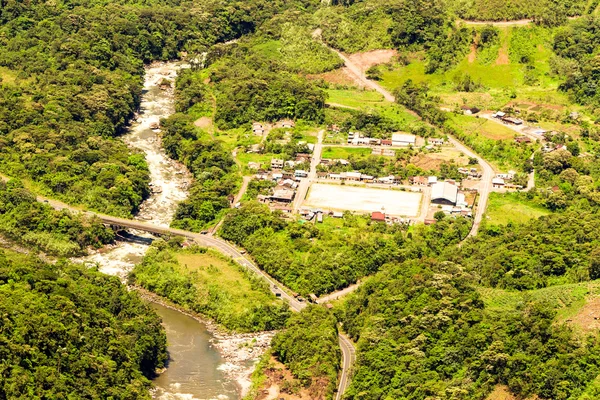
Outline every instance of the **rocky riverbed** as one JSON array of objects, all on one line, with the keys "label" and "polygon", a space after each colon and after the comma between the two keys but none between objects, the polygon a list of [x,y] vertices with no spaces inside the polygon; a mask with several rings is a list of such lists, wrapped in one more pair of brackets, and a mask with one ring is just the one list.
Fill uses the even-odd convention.
[{"label": "rocky riverbed", "polygon": [[[250,386],[250,377],[256,363],[268,346],[274,333],[270,332],[254,334],[230,334],[222,332],[213,323],[167,303],[158,297],[145,293],[148,300],[155,303],[154,307],[161,316],[167,333],[168,347],[171,359],[167,368],[155,381],[154,398],[163,400],[178,399],[236,399],[244,396]],[[153,63],[146,70],[144,89],[140,110],[129,130],[122,138],[130,146],[143,151],[150,171],[152,195],[142,205],[136,218],[164,226],[169,226],[179,202],[186,198],[191,176],[185,167],[169,158],[161,147],[160,136],[160,120],[174,113],[174,98],[173,87],[177,72],[187,66],[179,62]],[[98,265],[99,270],[107,274],[119,276],[123,281],[136,264],[140,262],[148,248],[148,243],[119,242],[115,245],[94,252],[78,261]],[[144,233],[132,232],[150,241],[152,237]]]}]

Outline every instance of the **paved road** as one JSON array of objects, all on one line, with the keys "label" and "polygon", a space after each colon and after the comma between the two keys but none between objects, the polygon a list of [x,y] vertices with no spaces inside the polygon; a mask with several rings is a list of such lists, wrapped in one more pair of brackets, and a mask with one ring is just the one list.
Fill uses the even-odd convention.
[{"label": "paved road", "polygon": [[343,359],[342,368],[338,390],[336,396],[336,400],[341,400],[350,383],[350,377],[352,373],[352,369],[354,364],[356,360],[356,354],[355,349],[352,342],[343,334],[339,332],[339,343],[342,351]]},{"label": "paved road", "polygon": [[318,139],[313,151],[312,155],[310,168],[309,173],[307,178],[302,178],[298,187],[293,204],[293,212],[297,213],[303,201],[304,201],[311,183],[315,180],[317,173],[317,167],[320,163],[323,146],[323,142],[324,130],[318,131]]},{"label": "paved road", "polygon": [[[176,235],[188,238],[203,246],[213,248],[222,253],[231,257],[234,261],[265,279],[269,283],[270,289],[273,293],[280,293],[281,297],[288,302],[292,310],[299,312],[308,305],[304,302],[300,302],[291,295],[291,291],[259,268],[239,249],[233,245],[219,238],[173,228],[160,227],[146,222],[116,217],[90,212],[85,213],[90,216],[96,216],[106,224],[162,235]],[[340,332],[339,341],[343,357],[343,367],[341,372],[339,390],[337,397],[339,400],[349,385],[351,368],[355,360],[355,350],[351,341]],[[46,202],[54,208],[59,210],[66,209],[76,212],[80,211],[61,202],[40,196],[37,201]]]},{"label": "paved road", "polygon": [[345,288],[331,293],[318,298],[316,302],[319,304],[324,304],[336,300],[349,294],[353,292],[360,287],[361,283],[362,282],[358,282]]},{"label": "paved road", "polygon": [[486,210],[490,193],[492,189],[492,180],[495,174],[493,169],[489,163],[484,159],[462,144],[462,143],[450,136],[449,137],[449,141],[454,144],[455,147],[469,157],[476,158],[481,166],[483,170],[479,191],[477,209],[474,218],[473,224],[468,236],[475,236],[477,233],[483,219],[484,214]]}]

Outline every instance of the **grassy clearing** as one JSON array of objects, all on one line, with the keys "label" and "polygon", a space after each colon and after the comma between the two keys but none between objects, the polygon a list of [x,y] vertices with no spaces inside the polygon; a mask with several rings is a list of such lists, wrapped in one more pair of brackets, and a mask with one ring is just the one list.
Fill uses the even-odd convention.
[{"label": "grassy clearing", "polygon": [[330,89],[327,90],[328,98],[327,103],[332,103],[354,108],[360,108],[366,105],[382,104],[385,101],[382,95],[375,91],[361,90],[344,90]]},{"label": "grassy clearing", "polygon": [[283,325],[289,314],[289,309],[269,291],[268,284],[238,264],[213,250],[194,246],[187,249],[174,248],[162,243],[155,243],[141,263],[135,266],[129,279],[148,290],[194,312],[200,313],[213,319],[227,329],[245,332],[278,329]]},{"label": "grassy clearing", "polygon": [[554,286],[536,290],[516,292],[518,291],[509,291],[501,289],[481,288],[480,293],[487,309],[493,312],[503,312],[514,310],[522,303],[528,301],[546,302],[558,311],[556,319],[559,322],[564,322],[572,318],[579,313],[589,299],[593,296],[600,294],[600,281],[593,281],[583,283]]},{"label": "grassy clearing", "polygon": [[184,253],[177,253],[175,257],[183,274],[190,275],[200,294],[208,298],[209,292],[216,291],[229,300],[228,305],[231,312],[239,314],[244,313],[255,306],[276,301],[274,297],[268,294],[263,290],[258,290],[252,284],[245,273],[241,270],[239,266],[212,251],[208,251],[204,254]]},{"label": "grassy clearing", "polygon": [[262,165],[270,167],[271,159],[276,158],[282,158],[282,155],[278,154],[274,154],[268,153],[269,154],[246,153],[241,152],[237,156],[238,160],[242,166],[247,166],[248,162],[257,162]]},{"label": "grassy clearing", "polygon": [[453,115],[452,117],[455,123],[462,127],[463,130],[468,133],[478,133],[487,138],[494,140],[503,140],[512,139],[518,135],[516,132],[501,124],[485,119],[462,115]]},{"label": "grassy clearing", "polygon": [[411,158],[410,163],[425,170],[435,170],[439,171],[442,164],[453,161],[458,165],[467,167],[469,159],[461,152],[453,148],[447,147],[443,147],[440,152],[432,153],[421,153]]},{"label": "grassy clearing", "polygon": [[324,147],[322,154],[322,158],[335,159],[347,159],[351,156],[360,158],[369,156],[372,151],[370,148],[360,147]]},{"label": "grassy clearing", "polygon": [[488,223],[496,225],[506,225],[509,223],[523,223],[535,218],[550,214],[550,211],[526,199],[521,195],[517,193],[507,193],[503,194],[497,193],[491,193],[486,214]]}]

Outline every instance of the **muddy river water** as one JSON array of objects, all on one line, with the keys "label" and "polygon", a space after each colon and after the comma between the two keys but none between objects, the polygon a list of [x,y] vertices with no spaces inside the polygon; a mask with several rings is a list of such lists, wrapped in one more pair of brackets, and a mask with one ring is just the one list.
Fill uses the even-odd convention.
[{"label": "muddy river water", "polygon": [[[229,337],[216,333],[200,321],[169,308],[152,303],[153,307],[162,318],[167,335],[170,360],[165,372],[155,379],[153,397],[160,400],[183,399],[187,400],[202,399],[238,399],[249,383],[247,379],[256,358],[255,354],[238,355],[237,349],[244,343],[253,339],[248,337]],[[173,217],[178,202],[186,198],[190,176],[185,168],[167,157],[161,147],[157,125],[160,119],[174,113],[173,89],[161,84],[165,78],[173,83],[178,70],[186,67],[180,63],[155,63],[146,69],[144,90],[140,111],[128,132],[122,139],[133,148],[140,149],[145,155],[150,171],[153,194],[143,204],[137,218],[167,227]],[[101,272],[124,278],[137,262],[141,260],[149,246],[143,244],[120,242],[112,248],[86,257],[83,261],[97,263]],[[268,344],[269,336],[263,335],[264,347]],[[229,354],[222,356],[223,349],[229,349]]]}]

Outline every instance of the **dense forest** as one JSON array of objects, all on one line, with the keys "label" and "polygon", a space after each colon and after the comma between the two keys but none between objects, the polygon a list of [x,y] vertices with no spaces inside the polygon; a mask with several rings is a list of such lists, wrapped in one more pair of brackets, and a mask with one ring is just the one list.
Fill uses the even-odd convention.
[{"label": "dense forest", "polygon": [[322,307],[311,305],[299,313],[294,314],[289,320],[284,330],[276,334],[272,342],[272,351],[275,356],[290,369],[291,373],[298,379],[305,388],[313,386],[325,389],[323,393],[312,393],[313,398],[331,398],[336,387],[339,362],[341,356],[338,341],[336,319],[331,312]]},{"label": "dense forest", "polygon": [[424,399],[433,397],[463,399],[484,399],[497,383],[507,385],[514,394],[524,398],[535,395],[543,399],[567,399],[581,396],[600,371],[598,342],[592,338],[586,344],[578,339],[569,327],[552,323],[556,312],[543,303],[523,303],[515,311],[492,316],[488,314],[476,289],[474,278],[459,265],[451,262],[421,259],[388,266],[374,278],[369,280],[346,302],[342,319],[345,329],[358,343],[358,363],[347,398],[379,399],[390,398]]},{"label": "dense forest", "polygon": [[99,219],[73,213],[67,210],[57,211],[48,205],[37,201],[35,196],[14,179],[7,183],[0,180],[0,234],[17,242],[56,256],[73,256],[85,254],[88,247],[99,248],[114,241],[114,232],[103,225]]},{"label": "dense forest", "polygon": [[277,212],[270,212],[267,206],[254,202],[247,202],[241,208],[232,210],[226,217],[220,231],[222,237],[246,248],[261,268],[290,288],[305,295],[312,293],[322,295],[348,286],[364,276],[373,274],[384,264],[393,260],[405,260],[441,252],[445,247],[458,243],[469,231],[469,221],[463,218],[444,220],[430,227],[420,226],[408,233],[403,225],[390,226],[371,222],[369,217],[348,213],[333,227],[284,221]]},{"label": "dense forest", "polygon": [[167,358],[165,333],[160,324],[160,319],[134,292],[130,292],[114,277],[110,277],[84,267],[63,262],[51,265],[32,257],[27,258],[10,252],[0,252],[0,357],[3,361],[0,367],[0,399],[59,398],[109,398],[150,399],[150,381],[157,368],[162,368]]}]

